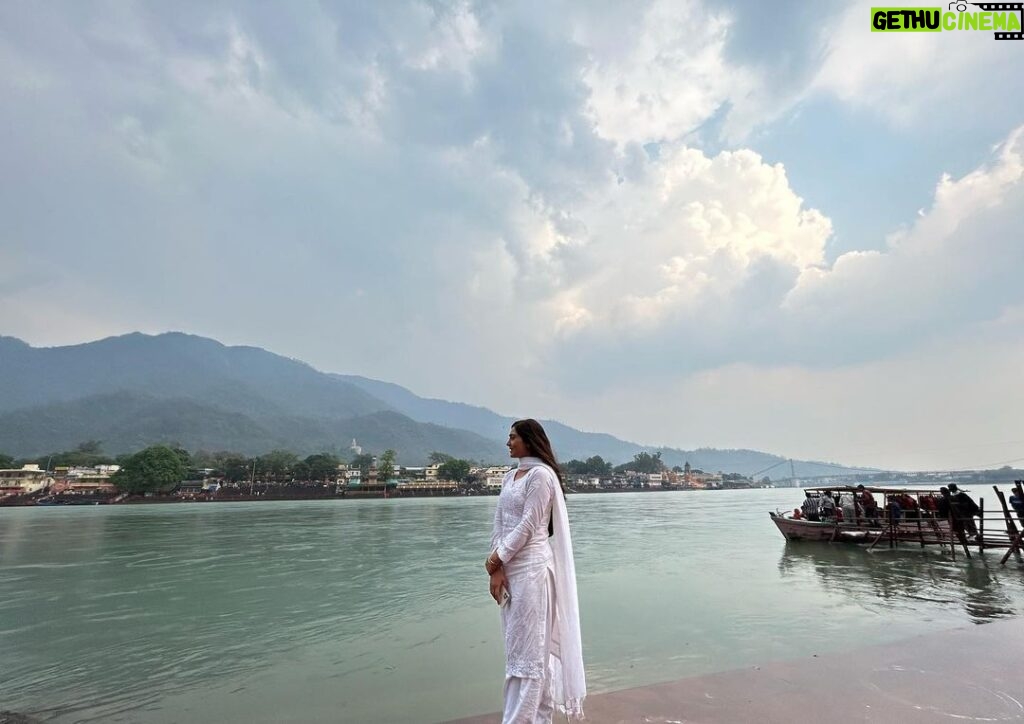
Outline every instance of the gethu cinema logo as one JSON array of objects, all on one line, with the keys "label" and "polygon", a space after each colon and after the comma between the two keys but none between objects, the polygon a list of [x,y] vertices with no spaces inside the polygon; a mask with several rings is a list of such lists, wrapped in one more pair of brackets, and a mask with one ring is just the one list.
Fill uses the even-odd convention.
[{"label": "gethu cinema logo", "polygon": [[[871,32],[934,32],[960,30],[996,31],[996,39],[1024,39],[1021,29],[1021,19],[1017,13],[1024,15],[1024,3],[970,3],[961,0],[949,3],[947,10],[937,7],[871,7]],[[968,11],[968,6],[981,8],[977,11]]]}]

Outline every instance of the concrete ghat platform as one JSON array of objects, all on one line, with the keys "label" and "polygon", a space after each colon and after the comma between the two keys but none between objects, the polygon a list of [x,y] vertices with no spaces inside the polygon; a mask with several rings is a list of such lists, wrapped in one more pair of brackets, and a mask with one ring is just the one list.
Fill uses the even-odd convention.
[{"label": "concrete ghat platform", "polygon": [[[590,696],[585,703],[586,721],[594,723],[679,724],[707,723],[888,722],[903,724],[921,722],[1024,722],[1024,620],[1006,620],[958,629],[941,631],[896,643],[816,656]],[[459,720],[458,724],[493,724],[501,721],[498,713]]]}]

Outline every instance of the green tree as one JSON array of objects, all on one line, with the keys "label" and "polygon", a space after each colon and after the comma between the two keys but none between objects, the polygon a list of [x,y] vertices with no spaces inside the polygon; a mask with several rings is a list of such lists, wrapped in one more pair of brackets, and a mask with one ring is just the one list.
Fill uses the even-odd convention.
[{"label": "green tree", "polygon": [[631,471],[641,473],[656,473],[665,471],[665,466],[661,459],[661,453],[659,452],[652,455],[647,452],[641,452],[634,455],[633,461],[617,466],[613,469],[617,472],[624,472]]},{"label": "green tree", "polygon": [[293,453],[285,450],[274,450],[259,457],[257,463],[260,470],[267,476],[271,477],[274,481],[279,482],[290,479],[294,472],[294,467],[299,461],[298,457]]},{"label": "green tree", "polygon": [[471,465],[469,461],[461,459],[452,459],[442,464],[438,470],[438,475],[439,479],[460,482],[467,478],[471,469]]},{"label": "green tree", "polygon": [[429,459],[430,463],[439,465],[454,459],[454,457],[445,453],[435,451],[430,454]]},{"label": "green tree", "polygon": [[585,463],[585,474],[601,476],[611,474],[612,470],[612,465],[604,460],[601,456],[596,455],[587,459]]},{"label": "green tree", "polygon": [[561,463],[561,467],[562,471],[567,474],[580,475],[585,475],[588,471],[586,462],[576,459],[572,459]]},{"label": "green tree", "polygon": [[15,464],[15,459],[8,455],[4,454],[0,454],[0,468],[13,468]]},{"label": "green tree", "polygon": [[253,473],[253,460],[237,454],[229,453],[219,459],[217,468],[229,482],[235,483],[244,482],[248,482],[252,479]]},{"label": "green tree", "polygon": [[190,471],[193,467],[193,462],[192,457],[188,451],[178,446],[171,446],[171,448],[179,458],[184,466]]},{"label": "green tree", "polygon": [[174,449],[161,445],[147,448],[132,456],[120,470],[112,476],[112,481],[121,491],[129,493],[160,492],[168,491],[184,479],[189,470]]},{"label": "green tree", "polygon": [[378,481],[386,482],[395,476],[395,463],[397,455],[396,451],[392,449],[387,449],[382,453],[378,462]]},{"label": "green tree", "polygon": [[115,460],[109,456],[102,454],[100,441],[90,440],[79,444],[75,449],[52,453],[38,458],[34,461],[43,468],[49,463],[50,467],[61,467],[92,466],[111,463]]},{"label": "green tree", "polygon": [[653,455],[646,452],[642,452],[634,455],[633,463],[629,466],[634,470],[643,473],[657,473],[664,471],[664,465],[661,460],[661,453],[658,452]]},{"label": "green tree", "polygon": [[327,453],[319,453],[307,457],[305,461],[309,468],[309,479],[324,481],[330,479],[337,479],[339,461],[334,455]]}]

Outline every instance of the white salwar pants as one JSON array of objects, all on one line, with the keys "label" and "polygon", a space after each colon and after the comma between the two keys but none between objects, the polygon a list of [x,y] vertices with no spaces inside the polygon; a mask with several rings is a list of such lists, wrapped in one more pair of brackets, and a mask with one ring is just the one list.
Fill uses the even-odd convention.
[{"label": "white salwar pants", "polygon": [[516,677],[506,677],[504,689],[504,707],[502,720],[503,724],[551,724],[554,711],[554,704],[551,696],[549,679],[531,679]]},{"label": "white salwar pants", "polygon": [[[539,608],[544,634],[536,638],[543,648],[544,677],[526,677],[506,675],[504,690],[504,699],[502,724],[551,724],[555,708],[551,690],[550,658],[555,612],[553,570],[546,565],[537,587],[526,585],[526,589],[533,588],[535,593],[540,593],[539,600],[535,599],[529,603]],[[510,580],[510,587],[513,591],[509,607],[513,606],[516,600],[514,589],[518,587]],[[511,632],[508,627],[508,609],[502,615],[507,635]],[[527,602],[520,598],[520,606]],[[512,642],[506,641],[507,648]]]}]

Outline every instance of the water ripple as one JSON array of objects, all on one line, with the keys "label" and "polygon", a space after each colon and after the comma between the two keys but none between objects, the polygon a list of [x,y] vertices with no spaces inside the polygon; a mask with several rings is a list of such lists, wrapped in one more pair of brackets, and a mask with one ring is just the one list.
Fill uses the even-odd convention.
[{"label": "water ripple", "polygon": [[[355,721],[372,701],[375,717],[441,719],[488,709],[500,675],[500,632],[480,564],[487,545],[494,498],[426,500],[101,507],[78,510],[10,509],[0,532],[0,672],[0,703],[54,721],[174,722],[198,693],[225,722],[260,721],[284,701],[325,722],[343,711]],[[871,555],[856,547],[787,545],[768,520],[767,510],[792,507],[795,490],[574,496],[570,499],[589,674],[593,690],[635,685],[814,651],[879,642],[936,628],[1020,614],[1024,591],[1019,570],[1002,569],[991,560],[950,561],[933,552],[909,551]],[[454,679],[465,689],[461,699],[437,695]]]}]

